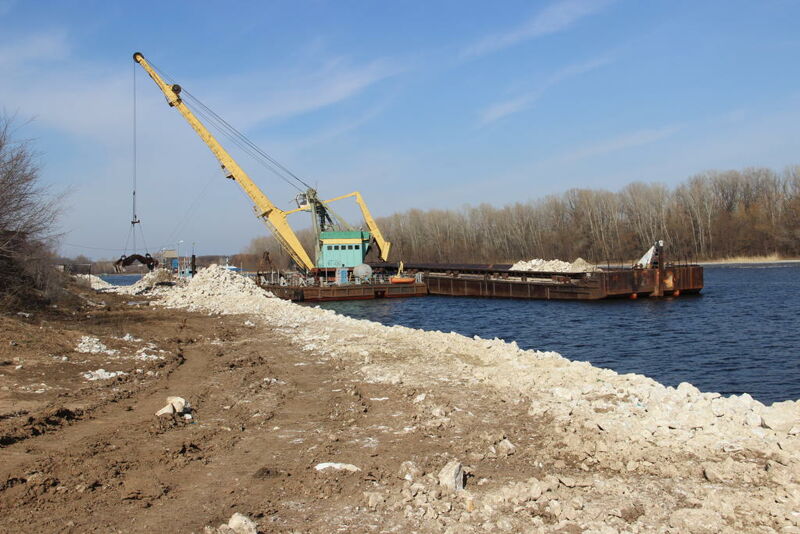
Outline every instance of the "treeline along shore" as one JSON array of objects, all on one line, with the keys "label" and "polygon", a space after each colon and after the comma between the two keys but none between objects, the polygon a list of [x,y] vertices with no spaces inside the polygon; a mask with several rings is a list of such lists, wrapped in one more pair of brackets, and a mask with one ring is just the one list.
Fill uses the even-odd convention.
[{"label": "treeline along shore", "polygon": [[[382,231],[393,244],[392,258],[422,262],[466,262],[487,263],[510,262],[525,258],[557,258],[570,260],[579,256],[598,263],[635,259],[656,240],[664,239],[672,259],[709,260],[746,256],[800,257],[800,166],[792,166],[782,171],[760,168],[724,171],[709,171],[696,175],[673,187],[658,183],[634,182],[619,191],[573,189],[561,194],[498,207],[485,204],[445,210],[411,210],[377,219]],[[245,252],[259,255],[267,249],[276,263],[287,262],[273,238],[259,237],[251,242]],[[310,246],[313,238],[310,232],[303,231],[300,238]]]}]

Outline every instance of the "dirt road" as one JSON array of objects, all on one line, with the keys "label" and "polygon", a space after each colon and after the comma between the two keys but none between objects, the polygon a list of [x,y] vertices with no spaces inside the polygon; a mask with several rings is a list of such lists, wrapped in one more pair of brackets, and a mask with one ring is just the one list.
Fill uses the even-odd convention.
[{"label": "dirt road", "polygon": [[[107,306],[83,308],[81,320],[56,315],[3,320],[2,463],[0,467],[2,517],[0,529],[9,532],[200,532],[206,524],[218,525],[237,510],[259,521],[265,531],[378,531],[387,526],[385,517],[369,509],[363,493],[379,486],[402,486],[400,464],[411,459],[425,472],[444,464],[450,451],[460,451],[491,428],[469,422],[455,433],[439,425],[421,427],[414,400],[418,392],[400,387],[360,383],[345,367],[332,362],[309,361],[308,356],[263,328],[245,325],[245,317],[220,318],[143,306],[128,306],[126,296],[102,295]],[[151,362],[74,351],[82,336],[98,337],[111,350],[134,353],[138,346],[155,345],[164,359]],[[170,394],[189,398],[196,413],[192,421],[153,416]],[[88,383],[80,374],[99,367],[128,374]],[[346,462],[360,467],[360,472],[313,469],[321,462]],[[487,475],[515,469],[506,461],[485,466]],[[113,339],[127,334],[141,341],[127,342]],[[403,520],[392,525],[402,531]]]}]

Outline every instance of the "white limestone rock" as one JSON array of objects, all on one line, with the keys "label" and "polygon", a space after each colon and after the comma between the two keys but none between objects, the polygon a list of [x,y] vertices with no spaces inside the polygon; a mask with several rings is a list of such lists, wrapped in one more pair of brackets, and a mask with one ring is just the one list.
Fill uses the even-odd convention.
[{"label": "white limestone rock", "polygon": [[256,523],[246,516],[237,512],[229,519],[227,526],[236,534],[258,534],[258,531]]},{"label": "white limestone rock", "polygon": [[776,403],[763,409],[761,415],[763,427],[781,432],[788,433],[796,426],[800,423],[800,410],[797,402],[791,401],[785,401]]},{"label": "white limestone rock", "polygon": [[462,464],[456,460],[452,460],[446,464],[438,474],[438,478],[440,485],[449,490],[454,491],[461,491],[464,487],[464,473]]},{"label": "white limestone rock", "polygon": [[357,472],[362,470],[356,466],[352,464],[343,463],[335,462],[324,462],[316,465],[315,470],[319,471],[323,471],[328,469],[349,471],[350,472]]}]

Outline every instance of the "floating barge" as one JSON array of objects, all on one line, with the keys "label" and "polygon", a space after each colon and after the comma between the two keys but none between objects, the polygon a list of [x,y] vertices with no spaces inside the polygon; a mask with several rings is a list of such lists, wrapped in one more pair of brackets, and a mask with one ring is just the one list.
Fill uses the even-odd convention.
[{"label": "floating barge", "polygon": [[[676,296],[683,294],[698,294],[703,288],[703,267],[696,265],[667,265],[651,268],[635,268],[613,267],[599,271],[570,273],[550,272],[512,271],[510,265],[472,265],[406,264],[406,272],[421,273],[429,295],[502,298],[580,300],[597,300],[601,299]],[[394,268],[392,264],[372,265],[375,270]]]},{"label": "floating barge", "polygon": [[[703,267],[698,265],[667,265],[651,268],[610,267],[600,271],[571,273],[549,272],[512,271],[510,264],[479,265],[463,264],[405,264],[406,273],[419,275],[414,284],[392,284],[388,283],[325,285],[282,285],[260,282],[261,287],[284,299],[305,302],[409,297],[431,295],[500,298],[578,300],[595,300],[616,298],[665,297],[676,297],[682,294],[698,294],[703,288]],[[391,263],[379,263],[371,265],[377,273],[394,273],[399,265]]]},{"label": "floating barge", "polygon": [[[667,262],[663,250],[663,242],[659,241],[633,266],[611,266],[578,272],[553,272],[514,270],[512,264],[423,264],[371,263],[366,270],[370,273],[369,283],[351,283],[347,269],[318,269],[312,278],[293,278],[300,283],[287,283],[287,279],[277,273],[257,273],[257,283],[279,297],[296,301],[322,301],[391,298],[431,295],[498,298],[578,300],[596,300],[618,298],[636,299],[640,297],[676,297],[682,294],[697,294],[704,288],[703,267],[696,264]],[[393,284],[388,282],[401,280],[408,283]],[[406,276],[396,276],[400,271]]]}]

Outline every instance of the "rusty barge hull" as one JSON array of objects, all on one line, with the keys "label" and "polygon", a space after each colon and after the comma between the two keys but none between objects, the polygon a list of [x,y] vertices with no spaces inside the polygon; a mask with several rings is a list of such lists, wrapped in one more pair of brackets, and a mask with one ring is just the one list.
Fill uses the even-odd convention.
[{"label": "rusty barge hull", "polygon": [[547,276],[542,273],[528,273],[522,276],[514,276],[510,272],[508,277],[496,277],[488,275],[431,273],[425,275],[424,280],[428,287],[428,293],[434,295],[503,298],[578,300],[596,300],[614,298],[637,298],[641,296],[656,297],[699,293],[703,287],[703,268],[690,266],[663,269],[637,269],[571,274],[560,273]]},{"label": "rusty barge hull", "polygon": [[[661,297],[674,297],[684,294],[698,294],[703,288],[703,267],[696,265],[668,265],[657,268],[613,268],[595,272],[568,273],[512,271],[505,265],[433,264],[406,264],[406,273],[420,273],[422,282],[411,284],[365,284],[286,286],[262,283],[261,287],[271,292],[277,297],[298,302],[312,302],[414,297],[430,295],[499,298],[558,300],[596,300],[620,298]],[[373,264],[373,268],[384,273],[396,272],[397,264]]]},{"label": "rusty barge hull", "polygon": [[[601,271],[572,273],[515,271],[509,270],[510,265],[428,264],[405,265],[408,272],[421,272],[430,295],[501,298],[578,300],[598,300],[602,299],[677,296],[683,294],[698,294],[703,288],[703,267],[696,265],[667,265],[656,268],[612,268]],[[373,268],[391,271],[394,264],[374,264]]]},{"label": "rusty barge hull", "polygon": [[296,302],[312,302],[354,300],[364,300],[386,298],[403,298],[419,296],[426,296],[428,293],[426,284],[422,283],[412,284],[361,284],[318,286],[286,286],[267,284],[261,284],[262,288],[273,293],[277,297]]}]

